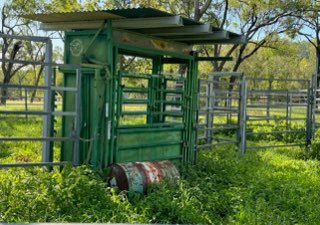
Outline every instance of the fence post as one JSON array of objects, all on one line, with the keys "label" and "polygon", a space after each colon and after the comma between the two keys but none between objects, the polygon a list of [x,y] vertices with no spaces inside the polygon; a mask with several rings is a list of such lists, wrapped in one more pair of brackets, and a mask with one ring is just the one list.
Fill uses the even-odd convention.
[{"label": "fence post", "polygon": [[319,76],[320,75],[314,75],[313,77],[312,84],[314,92],[313,94],[314,102],[312,111],[313,113],[313,120],[312,127],[313,135],[317,128],[316,123],[317,122],[316,119],[316,115],[318,111],[317,112],[318,108],[318,99],[319,93],[318,91],[317,80]]},{"label": "fence post", "polygon": [[314,118],[314,109],[313,111],[314,105],[314,84],[314,78],[312,78],[311,82],[309,82],[308,90],[307,95],[307,109],[306,128],[306,146],[309,146],[311,143],[312,138],[313,134],[313,128]]},{"label": "fence post", "polygon": [[272,86],[273,80],[271,77],[269,80],[269,84],[267,94],[267,110],[266,114],[267,118],[267,123],[269,123],[270,113],[271,96]]},{"label": "fence post", "polygon": [[80,137],[81,109],[81,69],[80,65],[77,69],[76,67],[76,86],[77,92],[76,90],[75,109],[76,117],[75,115],[74,133],[73,137],[74,139],[74,143],[73,162],[74,166],[78,166],[80,163]]},{"label": "fence post", "polygon": [[[52,65],[50,65],[52,62],[52,44],[51,40],[48,40],[46,44],[45,55],[45,63],[48,63],[45,65],[45,69],[44,84],[47,88],[44,92],[44,111],[46,114],[43,119],[43,129],[42,134],[43,138],[50,138],[51,134],[52,124],[52,88],[51,90],[52,82]],[[52,161],[51,156],[51,144],[50,140],[47,140],[42,143],[42,162],[50,162]]]},{"label": "fence post", "polygon": [[25,93],[24,97],[25,105],[25,110],[26,114],[25,117],[27,121],[28,119],[28,113],[27,115],[28,109],[28,95],[26,87],[24,90],[25,91],[24,95]]},{"label": "fence post", "polygon": [[289,120],[290,122],[289,117],[289,113],[290,101],[289,90],[287,90],[286,101],[286,129],[289,130]]},{"label": "fence post", "polygon": [[289,113],[289,124],[290,128],[292,124],[292,109],[293,103],[292,98],[293,100],[292,96],[292,92],[289,97],[289,102],[290,106]]},{"label": "fence post", "polygon": [[214,117],[213,111],[215,103],[214,94],[213,82],[214,80],[214,75],[210,74],[209,77],[209,81],[207,85],[206,96],[206,112],[207,110],[206,117],[206,131],[205,129],[206,144],[212,144],[212,142],[213,136],[212,138],[213,132],[212,133],[213,125],[213,115]]},{"label": "fence post", "polygon": [[238,125],[238,147],[240,151],[241,155],[244,155],[246,150],[246,125],[247,113],[246,109],[247,97],[247,83],[244,76],[242,75],[240,83],[239,94],[239,106]]}]

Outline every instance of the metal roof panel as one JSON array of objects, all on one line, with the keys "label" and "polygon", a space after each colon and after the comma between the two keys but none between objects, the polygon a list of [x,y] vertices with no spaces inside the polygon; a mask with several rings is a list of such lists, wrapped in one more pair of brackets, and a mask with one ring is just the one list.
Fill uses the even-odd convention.
[{"label": "metal roof panel", "polygon": [[[63,22],[89,21],[100,20],[112,19],[131,18],[140,18],[161,17],[174,16],[173,14],[162,11],[157,9],[142,7],[137,8],[131,8],[109,9],[105,10],[85,11],[58,12],[38,13],[36,14],[22,15],[22,17],[33,20],[46,23]],[[182,17],[183,21],[185,25],[200,25],[201,23],[192,20],[187,18]]]},{"label": "metal roof panel", "polygon": [[[145,26],[146,23],[150,23],[150,18],[173,17],[173,14],[152,8],[142,7],[137,8],[120,8],[103,10],[89,11],[57,12],[35,14],[31,15],[24,15],[25,18],[42,22],[43,26],[61,28],[71,27],[74,29],[93,29],[97,29],[96,27],[104,21],[110,19],[114,21],[119,20],[117,22],[133,19],[131,27],[123,27],[123,29],[138,29],[141,27],[134,27],[135,19],[139,19],[140,23],[144,24],[145,29],[136,30],[134,31],[154,36],[158,36],[166,39],[166,36],[173,36],[182,35],[184,36],[182,42],[190,44],[197,44],[201,43],[205,44],[216,43],[237,44],[245,42],[244,36],[231,32],[228,33],[228,37],[222,38],[213,36],[219,32],[223,32],[224,30],[218,27],[214,27],[207,24],[201,23],[187,18],[181,17],[180,22],[182,18],[182,24],[174,24],[174,26],[182,26],[174,29],[172,24],[164,23],[161,21],[160,25],[154,26]],[[197,27],[204,27],[209,25],[210,29],[206,32],[194,29]],[[85,25],[79,26],[79,22],[85,23]],[[160,27],[157,29],[151,29],[154,27]],[[101,21],[98,25],[97,21]],[[203,39],[201,39],[201,35],[203,35]]]}]

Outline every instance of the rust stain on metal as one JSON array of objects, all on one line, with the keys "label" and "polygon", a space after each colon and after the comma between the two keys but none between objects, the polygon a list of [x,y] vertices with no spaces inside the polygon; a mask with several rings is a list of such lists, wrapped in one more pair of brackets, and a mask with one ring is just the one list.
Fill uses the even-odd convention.
[{"label": "rust stain on metal", "polygon": [[150,182],[150,180],[148,180],[147,172],[144,169],[143,165],[139,163],[134,163],[134,164],[138,169],[142,175],[142,176],[143,192],[146,193],[146,188],[147,186]]},{"label": "rust stain on metal", "polygon": [[109,184],[112,178],[113,179],[114,178],[116,183],[113,185],[115,185],[121,190],[128,190],[129,186],[127,177],[126,176],[125,172],[121,166],[117,164],[113,164],[110,166],[111,170]]}]

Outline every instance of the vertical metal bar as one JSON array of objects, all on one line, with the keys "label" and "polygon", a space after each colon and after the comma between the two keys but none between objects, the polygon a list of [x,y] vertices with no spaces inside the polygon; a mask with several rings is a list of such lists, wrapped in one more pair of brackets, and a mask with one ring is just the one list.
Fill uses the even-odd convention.
[{"label": "vertical metal bar", "polygon": [[[168,85],[167,82],[168,82],[167,79],[166,80],[164,76],[162,82],[163,86],[162,87],[163,90],[166,90]],[[161,94],[161,101],[166,101],[167,97],[167,95],[168,93],[162,91]],[[161,109],[162,111],[160,112],[164,113],[166,110],[166,105],[167,104],[163,103],[161,105]],[[166,121],[166,119],[165,115],[162,115],[161,117],[161,121],[164,122]]]},{"label": "vertical metal bar", "polygon": [[290,94],[289,97],[289,127],[291,127],[292,117],[292,110],[293,112],[292,107],[293,103],[292,98],[292,94]]},{"label": "vertical metal bar", "polygon": [[99,163],[100,161],[98,157],[99,155],[99,142],[101,138],[100,126],[99,121],[100,123],[99,117],[100,119],[99,110],[99,103],[100,85],[101,79],[100,81],[101,74],[99,69],[95,69],[95,72],[93,84],[93,95],[94,95],[92,103],[92,117],[93,115],[92,122],[92,139],[93,137],[92,151],[91,162],[93,166],[97,169],[99,167]]},{"label": "vertical metal bar", "polygon": [[150,76],[147,81],[148,88],[147,95],[148,104],[147,107],[147,124],[152,124],[154,119],[153,117],[154,113],[153,114],[154,110],[155,103],[154,100],[154,93],[153,88],[155,85],[154,83],[155,81],[153,76]]},{"label": "vertical metal bar", "polygon": [[109,119],[111,122],[110,127],[111,125],[111,134],[110,141],[109,156],[108,164],[110,164],[114,162],[114,156],[117,149],[117,134],[116,136],[117,129],[119,125],[119,103],[118,101],[120,92],[119,89],[122,83],[119,83],[120,72],[116,69],[116,67],[118,60],[118,48],[114,48],[114,69],[112,74],[113,76],[111,80],[110,81],[110,89],[109,87],[110,103],[109,108],[110,112]]},{"label": "vertical metal bar", "polygon": [[289,90],[287,90],[286,101],[286,128],[288,131],[289,127],[289,105],[290,101],[289,94]]},{"label": "vertical metal bar", "polygon": [[[118,74],[117,78],[115,80],[114,87],[116,91],[117,89],[116,112],[116,129],[119,127],[120,123],[121,116],[122,110],[122,100],[123,96],[122,83],[122,72],[120,71],[116,74]],[[118,149],[117,134],[117,130],[115,130],[115,134],[116,138],[114,145],[114,149],[111,149],[111,158],[112,162],[118,162]]]},{"label": "vertical metal bar", "polygon": [[81,67],[79,66],[76,70],[76,87],[77,91],[76,93],[75,110],[76,114],[75,118],[74,133],[74,142],[73,159],[73,163],[76,167],[77,166],[80,164],[80,132],[81,112]]},{"label": "vertical metal bar", "polygon": [[312,78],[312,82],[313,94],[312,92],[313,99],[312,116],[312,137],[314,137],[314,134],[317,128],[316,125],[316,115],[318,107],[317,102],[318,104],[317,96],[319,95],[318,91],[317,82],[317,76],[315,75],[314,74]]},{"label": "vertical metal bar", "polygon": [[105,143],[104,154],[103,158],[104,158],[102,166],[106,166],[113,162],[113,153],[116,140],[115,129],[116,122],[115,119],[115,101],[116,101],[115,97],[117,93],[114,86],[116,82],[116,78],[118,58],[118,49],[114,47],[113,38],[113,31],[112,20],[107,20],[107,36],[106,40],[108,52],[107,50],[107,61],[108,67],[106,71],[111,73],[107,75],[107,79],[105,83],[105,101],[108,106],[105,110],[108,110],[106,120],[105,126],[106,132]]},{"label": "vertical metal bar", "polygon": [[[198,61],[194,60],[193,63],[193,72],[194,70],[193,77],[193,86],[192,91],[193,89],[193,94],[192,99],[193,97],[193,110],[192,114],[193,114],[192,133],[193,133],[192,137],[193,143],[192,141],[192,146],[193,154],[192,163],[197,163],[198,153],[196,146],[197,136],[196,124],[196,120],[197,114],[196,116],[196,111],[198,107],[197,95],[198,93],[197,85],[198,77]],[[198,55],[194,54],[194,58],[198,57],[196,56]]]},{"label": "vertical metal bar", "polygon": [[[267,118],[270,118],[270,110],[271,98],[272,86],[273,80],[271,77],[269,80],[269,84],[267,94],[267,105],[266,114]],[[267,119],[267,123],[269,123],[269,119]]]},{"label": "vertical metal bar", "polygon": [[[230,125],[231,123],[231,117],[232,109],[231,111],[232,105],[232,97],[233,93],[232,95],[233,88],[232,90],[228,92],[227,97],[227,103],[226,107],[227,113],[226,112],[227,116],[227,125]],[[232,84],[233,86],[235,85],[233,84]]]},{"label": "vertical metal bar", "polygon": [[213,134],[212,130],[213,126],[213,118],[214,114],[213,111],[215,102],[214,93],[214,87],[213,83],[214,79],[214,75],[210,73],[209,77],[209,81],[207,85],[207,98],[206,98],[208,102],[206,107],[208,111],[207,110],[206,117],[206,128],[209,128],[205,131],[206,133],[206,144],[212,144]]},{"label": "vertical metal bar", "polygon": [[[24,88],[25,96],[24,94],[25,100],[24,98],[25,102],[25,111],[28,112],[28,93],[26,88]],[[28,120],[28,114],[25,115],[26,120]]]},{"label": "vertical metal bar", "polygon": [[312,113],[313,97],[313,93],[312,82],[310,82],[308,86],[308,91],[307,104],[307,108],[306,125],[306,146],[309,146],[311,144],[312,132]]},{"label": "vertical metal bar", "polygon": [[205,100],[206,98],[205,111],[205,118],[206,126],[205,126],[207,129],[205,131],[206,144],[209,144],[210,142],[209,124],[210,112],[209,113],[210,107],[210,99],[211,101],[210,97],[211,93],[210,92],[210,83],[209,81],[206,85],[206,96]]},{"label": "vertical metal bar", "polygon": [[[44,111],[49,113],[43,117],[43,129],[42,136],[45,138],[49,138],[51,133],[52,117],[51,113],[52,111],[51,105],[52,99],[52,92],[51,88],[44,90]],[[51,87],[52,83],[52,44],[51,40],[48,40],[46,44],[45,57],[45,64],[46,62],[45,70],[44,85],[48,87]],[[44,141],[42,144],[42,162],[50,162],[50,158],[51,142],[49,141]]]},{"label": "vertical metal bar", "polygon": [[247,95],[247,83],[244,77],[243,78],[240,82],[239,95],[240,100],[239,101],[239,117],[238,122],[239,126],[238,135],[238,146],[241,155],[244,155],[246,150],[246,123],[247,113],[246,109]]},{"label": "vertical metal bar", "polygon": [[[201,81],[202,80],[198,79],[198,85],[197,90],[198,88],[197,104],[197,114],[196,119],[197,129],[196,133],[197,137],[196,142],[196,149],[198,152],[199,142],[198,138],[199,134],[199,130],[198,128],[200,121],[200,114],[199,112],[201,107],[200,104],[201,97],[200,99],[201,91]],[[185,87],[185,84],[184,85]]]}]

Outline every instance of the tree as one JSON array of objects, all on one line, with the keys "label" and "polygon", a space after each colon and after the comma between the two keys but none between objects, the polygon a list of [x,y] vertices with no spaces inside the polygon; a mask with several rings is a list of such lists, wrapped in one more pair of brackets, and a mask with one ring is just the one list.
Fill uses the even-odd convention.
[{"label": "tree", "polygon": [[320,86],[320,29],[320,5],[318,1],[311,0],[302,2],[305,3],[296,8],[299,13],[290,18],[292,21],[293,26],[288,29],[288,33],[293,39],[299,36],[305,39],[314,47],[316,55],[317,63],[316,69],[315,71],[317,75],[318,79],[317,85]]},{"label": "tree", "polygon": [[[14,41],[12,38],[2,37],[1,50],[1,55],[2,59],[8,59],[11,61],[7,62],[2,61],[1,67],[3,74],[3,82],[2,80],[3,85],[1,89],[1,93],[0,104],[6,104],[8,89],[5,85],[8,85],[15,74],[21,69],[27,65],[23,65],[25,64],[19,65],[15,65],[12,61],[16,59],[19,52],[23,46],[22,41]],[[1,34],[21,34],[25,28],[26,22],[19,19],[12,14],[11,7],[7,4],[5,4],[2,9],[1,14]]]}]

